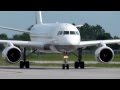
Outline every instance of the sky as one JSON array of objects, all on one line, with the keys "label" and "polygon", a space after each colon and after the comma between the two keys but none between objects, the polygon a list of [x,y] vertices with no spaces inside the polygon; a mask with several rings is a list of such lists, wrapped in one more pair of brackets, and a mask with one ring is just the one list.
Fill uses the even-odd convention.
[{"label": "sky", "polygon": [[[87,23],[91,25],[101,25],[106,32],[111,33],[112,36],[116,36],[115,35],[120,37],[120,11],[42,11],[43,21],[45,23],[52,23],[59,22],[72,23],[74,22],[76,24],[82,24]],[[35,11],[0,11],[0,26],[4,26],[8,27],[17,28],[25,30],[30,26],[34,24],[35,24]],[[10,37],[12,37],[12,35],[17,34],[22,34],[15,31],[10,31],[2,29],[0,29],[0,33],[5,33]]]}]

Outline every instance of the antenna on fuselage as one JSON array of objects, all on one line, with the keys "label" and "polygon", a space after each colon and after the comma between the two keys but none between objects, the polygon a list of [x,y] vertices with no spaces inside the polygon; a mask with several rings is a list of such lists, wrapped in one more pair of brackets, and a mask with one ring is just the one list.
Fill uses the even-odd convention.
[{"label": "antenna on fuselage", "polygon": [[42,17],[42,11],[37,11],[35,12],[36,18],[36,24],[43,24]]}]

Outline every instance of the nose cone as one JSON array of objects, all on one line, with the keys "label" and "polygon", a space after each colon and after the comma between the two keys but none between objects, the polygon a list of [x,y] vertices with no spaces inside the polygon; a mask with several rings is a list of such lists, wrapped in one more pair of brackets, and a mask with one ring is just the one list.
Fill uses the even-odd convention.
[{"label": "nose cone", "polygon": [[67,41],[66,39],[66,44],[71,45],[79,45],[80,41],[80,37],[78,36],[69,36],[67,39],[66,37]]}]

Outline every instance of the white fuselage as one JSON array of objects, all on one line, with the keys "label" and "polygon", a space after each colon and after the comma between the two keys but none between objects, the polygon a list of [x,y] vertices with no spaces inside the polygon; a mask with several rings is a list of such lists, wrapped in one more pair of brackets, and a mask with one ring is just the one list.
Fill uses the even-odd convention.
[{"label": "white fuselage", "polygon": [[53,24],[40,24],[34,25],[34,26],[31,30],[30,36],[31,40],[31,41],[36,42],[42,42],[46,45],[50,46],[51,50],[51,51],[55,51],[55,50],[60,52],[64,52],[65,51],[70,52],[78,48],[78,46],[80,43],[80,34],[77,28],[71,24],[65,23],[55,23]]}]

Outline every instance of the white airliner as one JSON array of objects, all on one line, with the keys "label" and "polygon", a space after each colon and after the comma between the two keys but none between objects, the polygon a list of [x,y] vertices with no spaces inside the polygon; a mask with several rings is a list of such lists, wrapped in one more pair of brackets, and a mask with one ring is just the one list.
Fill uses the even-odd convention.
[{"label": "white airliner", "polygon": [[[114,55],[114,53],[112,49],[105,44],[120,44],[120,40],[109,40],[85,41],[81,41],[80,33],[77,27],[81,27],[83,25],[79,25],[75,26],[71,24],[67,23],[43,23],[42,20],[42,16],[41,11],[36,11],[36,25],[34,25],[29,29],[31,30],[23,30],[19,29],[11,28],[0,26],[0,28],[5,29],[22,32],[27,33],[30,35],[31,41],[23,41],[5,40],[0,40],[0,44],[2,44],[6,47],[5,48],[2,53],[2,57],[8,62],[11,63],[15,63],[20,62],[20,68],[29,68],[29,61],[26,61],[26,56],[25,54],[26,50],[25,48],[27,47],[36,48],[40,50],[48,50],[52,52],[58,52],[62,53],[67,52],[67,53],[72,52],[75,50],[78,50],[78,61],[76,61],[74,66],[76,69],[81,68],[83,69],[84,67],[84,63],[85,62],[81,61],[82,51],[82,49],[86,48],[86,47],[95,45],[99,47],[98,48],[95,52],[95,58],[100,62],[109,62],[113,59]],[[69,69],[69,64],[67,63],[66,65],[66,63],[62,65],[62,68],[65,69],[65,68]],[[23,53],[24,51],[23,55],[24,57],[22,61],[21,59],[22,55],[22,51],[19,47],[22,47],[24,48]],[[16,46],[20,46],[18,47]]]}]

